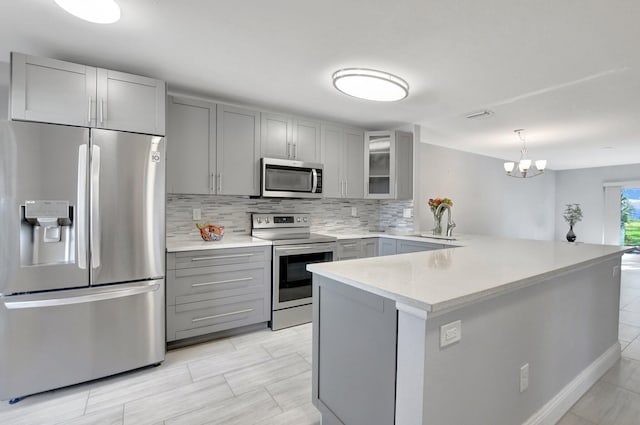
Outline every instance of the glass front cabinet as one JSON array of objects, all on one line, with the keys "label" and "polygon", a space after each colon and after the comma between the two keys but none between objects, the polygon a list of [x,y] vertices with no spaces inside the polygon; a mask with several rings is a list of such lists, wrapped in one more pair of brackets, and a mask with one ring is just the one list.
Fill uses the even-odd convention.
[{"label": "glass front cabinet", "polygon": [[372,131],[365,133],[365,168],[365,198],[374,199],[411,199],[413,194],[413,151],[412,134],[398,131]]}]

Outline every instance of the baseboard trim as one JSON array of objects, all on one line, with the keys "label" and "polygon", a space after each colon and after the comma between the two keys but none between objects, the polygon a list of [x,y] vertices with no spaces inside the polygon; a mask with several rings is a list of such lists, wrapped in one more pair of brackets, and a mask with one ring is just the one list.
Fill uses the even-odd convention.
[{"label": "baseboard trim", "polygon": [[570,409],[591,387],[600,378],[617,362],[621,355],[621,348],[619,342],[616,342],[597,359],[580,373],[546,404],[529,418],[523,425],[555,425]]}]

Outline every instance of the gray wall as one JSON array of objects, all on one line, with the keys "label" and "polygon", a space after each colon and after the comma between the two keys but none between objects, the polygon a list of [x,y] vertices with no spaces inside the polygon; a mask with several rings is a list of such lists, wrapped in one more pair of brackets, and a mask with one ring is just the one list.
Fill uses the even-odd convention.
[{"label": "gray wall", "polygon": [[453,232],[490,235],[502,237],[528,239],[553,239],[555,227],[555,195],[556,173],[548,170],[544,175],[526,180],[507,177],[504,172],[503,160],[459,151],[423,143],[416,143],[416,181],[415,212],[420,230],[429,232],[433,225],[433,216],[427,204],[428,198],[443,197],[450,197],[454,203],[452,210],[453,218],[457,226]]},{"label": "gray wall", "polygon": [[568,225],[562,217],[562,213],[567,203],[580,203],[584,215],[583,220],[573,227],[579,241],[590,243],[602,243],[604,220],[604,200],[603,183],[610,182],[640,180],[640,164],[557,171],[556,176],[556,215],[555,235],[557,239],[563,239],[568,230]]},{"label": "gray wall", "polygon": [[[612,268],[620,264],[617,258],[603,263],[455,311],[427,319],[427,336],[425,370],[425,416],[430,424],[447,424],[466,425],[477,424],[508,425],[521,424],[559,392],[580,373],[618,341],[619,274],[612,280]],[[462,340],[441,350],[439,346],[439,326],[457,320],[462,320]],[[525,363],[529,363],[529,389],[519,393],[519,369]]]}]

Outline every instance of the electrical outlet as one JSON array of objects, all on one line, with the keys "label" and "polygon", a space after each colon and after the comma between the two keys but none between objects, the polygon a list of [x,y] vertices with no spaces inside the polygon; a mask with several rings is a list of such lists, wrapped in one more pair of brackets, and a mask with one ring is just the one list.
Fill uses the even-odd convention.
[{"label": "electrical outlet", "polygon": [[528,363],[521,366],[520,371],[520,393],[521,393],[528,389],[529,383],[529,365]]},{"label": "electrical outlet", "polygon": [[461,340],[461,321],[460,320],[440,326],[440,347],[442,348]]},{"label": "electrical outlet", "polygon": [[358,215],[357,211],[357,207],[352,207],[351,210],[351,216],[353,217],[357,217]]},{"label": "electrical outlet", "polygon": [[404,208],[403,211],[403,218],[409,218],[413,217],[413,209],[411,208]]},{"label": "electrical outlet", "polygon": [[195,208],[192,210],[192,214],[193,220],[201,220],[201,209],[199,208]]}]

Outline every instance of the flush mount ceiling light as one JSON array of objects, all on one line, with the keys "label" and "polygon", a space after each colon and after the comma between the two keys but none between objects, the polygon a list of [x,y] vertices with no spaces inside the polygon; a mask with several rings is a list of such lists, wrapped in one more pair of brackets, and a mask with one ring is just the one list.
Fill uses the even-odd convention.
[{"label": "flush mount ceiling light", "polygon": [[114,23],[120,19],[120,8],[114,0],[55,0],[55,3],[69,13],[81,19],[94,23],[105,24]]},{"label": "flush mount ceiling light", "polygon": [[396,101],[404,99],[408,96],[409,86],[407,82],[401,78],[386,72],[362,68],[349,68],[336,71],[332,77],[335,88],[345,94],[362,99],[376,101]]},{"label": "flush mount ceiling light", "polygon": [[545,160],[539,160],[533,161],[527,157],[527,152],[526,141],[523,135],[521,133],[525,130],[521,129],[518,129],[513,131],[515,132],[522,143],[522,146],[520,159],[517,163],[519,167],[515,168],[516,162],[504,162],[504,169],[509,177],[523,178],[534,177],[543,174],[546,167],[547,161]]}]

